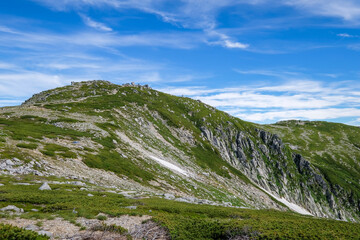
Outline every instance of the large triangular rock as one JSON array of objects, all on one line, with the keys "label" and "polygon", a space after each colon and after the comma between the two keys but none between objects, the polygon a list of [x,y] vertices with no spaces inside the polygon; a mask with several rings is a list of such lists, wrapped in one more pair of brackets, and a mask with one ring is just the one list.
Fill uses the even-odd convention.
[{"label": "large triangular rock", "polygon": [[41,190],[52,190],[50,186],[49,186],[47,182],[43,183],[43,185],[38,189]]}]

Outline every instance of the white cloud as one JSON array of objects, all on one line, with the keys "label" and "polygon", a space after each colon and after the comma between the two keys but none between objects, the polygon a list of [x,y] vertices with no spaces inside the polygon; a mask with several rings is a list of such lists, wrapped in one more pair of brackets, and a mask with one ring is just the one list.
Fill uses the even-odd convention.
[{"label": "white cloud", "polygon": [[301,11],[302,16],[306,13],[312,15],[340,18],[346,21],[355,21],[360,19],[360,3],[356,0],[266,0],[254,0],[250,1],[246,0],[184,0],[175,2],[168,0],[145,0],[143,1],[133,0],[59,0],[55,1],[51,0],[32,0],[51,7],[57,10],[64,10],[73,9],[80,10],[87,6],[101,8],[108,7],[118,9],[125,9],[130,8],[158,15],[166,22],[174,23],[176,25],[180,25],[187,28],[210,29],[215,29],[217,24],[216,18],[223,8],[236,7],[240,8],[244,5],[253,5],[262,6],[267,9],[283,5],[295,8]]},{"label": "white cloud", "polygon": [[59,70],[63,70],[79,68],[95,69],[99,69],[102,67],[100,66],[95,64],[79,63],[67,63],[55,62],[53,63],[41,63],[37,64],[38,67],[52,69]]},{"label": "white cloud", "polygon": [[0,62],[0,69],[10,70],[16,68],[16,66],[12,64],[8,63]]},{"label": "white cloud", "polygon": [[360,109],[352,108],[327,108],[323,109],[310,109],[298,110],[276,111],[271,111],[259,113],[248,113],[236,114],[237,117],[250,121],[262,122],[268,120],[277,120],[275,121],[284,120],[296,119],[313,120],[321,120],[334,119],[348,117],[354,117],[360,116]]},{"label": "white cloud", "polygon": [[[198,29],[207,32],[215,31],[217,23],[216,22],[216,18],[218,13],[222,8],[245,3],[248,1],[222,0],[223,1],[212,0],[199,0],[195,1],[189,0],[185,0],[175,3],[172,8],[168,8],[167,1],[162,1],[148,0],[144,1],[126,0],[81,0],[77,1],[61,0],[57,1],[43,0],[36,0],[59,10],[64,10],[71,7],[77,9],[81,9],[81,6],[86,6],[101,7],[106,6],[118,9],[122,9],[131,8],[160,16],[164,22],[168,22],[178,26],[193,29]],[[219,39],[210,42],[205,39],[202,41],[214,45],[219,45],[228,48],[246,49],[250,45],[235,41],[228,36],[223,34],[217,34]],[[112,29],[101,23],[95,21],[84,15],[81,15],[85,23],[89,26],[102,31],[111,31]],[[135,44],[140,40],[144,41],[147,38],[144,36],[143,38],[133,39]],[[253,4],[263,1],[253,1]],[[167,38],[163,38],[164,42]],[[196,41],[196,39],[190,38],[191,39]]]},{"label": "white cloud", "polygon": [[[237,14],[241,14],[241,10],[244,5],[256,5],[260,8],[269,9],[281,6],[287,6],[297,9],[300,13],[292,20],[306,17],[317,16],[333,17],[342,19],[353,24],[360,20],[360,3],[355,0],[282,0],[277,1],[273,0],[255,0],[251,1],[241,0],[185,0],[173,2],[168,0],[147,0],[143,1],[131,0],[79,0],[75,1],[65,0],[33,0],[47,5],[55,9],[60,10],[74,9],[79,10],[89,6],[97,8],[111,8],[120,10],[129,9],[134,9],[159,16],[165,22],[173,24],[181,28],[197,29],[206,32],[219,31],[217,19],[223,9],[231,7],[238,10]],[[239,49],[245,49],[249,48],[249,44],[234,40],[233,32],[229,31],[228,33],[231,37],[222,38],[219,34],[218,39],[211,40],[211,34],[204,42],[214,45],[222,46],[226,48]],[[94,21],[86,16],[83,16],[84,22],[91,27],[105,31],[110,31],[111,29],[103,24]],[[268,28],[269,24],[265,23],[260,25],[264,28]],[[348,37],[346,33],[341,37]],[[289,24],[283,22],[279,25]],[[256,51],[254,48],[250,50]]]},{"label": "white cloud", "polygon": [[24,101],[20,100],[0,100],[0,107],[7,106],[14,106],[19,105]]},{"label": "white cloud", "polygon": [[314,81],[295,80],[276,85],[250,86],[233,88],[217,89],[210,89],[203,87],[196,87],[166,88],[160,89],[171,94],[190,96],[196,99],[225,111],[233,115],[246,120],[259,122],[276,121],[286,119],[298,119],[321,120],[349,117],[360,117],[360,110],[359,87],[354,87],[354,82],[346,82],[334,84],[327,84],[322,82]]},{"label": "white cloud", "polygon": [[195,98],[215,107],[223,108],[226,107],[251,108],[263,108],[261,109],[270,108],[296,109],[311,108],[322,108],[337,105],[342,101],[336,99],[328,100],[307,95],[303,94],[291,95],[292,96],[282,95],[276,95],[264,94],[260,92],[243,92],[241,93],[222,93],[204,97],[200,96],[195,96]]},{"label": "white cloud", "polygon": [[360,38],[360,36],[358,35],[353,35],[346,33],[341,33],[336,35],[343,38]]},{"label": "white cloud", "polygon": [[[235,41],[225,34],[213,29],[206,29],[205,32],[208,36],[211,39],[206,39],[206,42],[210,45],[219,45],[226,48],[232,48],[245,49],[249,47],[249,44],[246,44]],[[215,40],[212,39],[215,38]]]},{"label": "white cloud", "polygon": [[355,21],[360,19],[360,5],[359,1],[355,0],[283,0],[282,2],[287,5],[295,7],[315,15],[326,16],[341,18],[347,21]]},{"label": "white cloud", "polygon": [[340,33],[342,34],[337,34],[337,36],[347,38],[352,38],[353,36],[349,34],[345,33]]},{"label": "white cloud", "polygon": [[0,95],[3,97],[18,97],[16,98],[30,96],[35,93],[39,92],[40,90],[44,90],[61,86],[66,82],[72,81],[70,79],[68,80],[62,79],[61,76],[54,75],[50,75],[36,72],[22,72],[24,73],[6,74],[0,74]]},{"label": "white cloud", "polygon": [[239,42],[234,42],[230,40],[225,40],[224,42],[224,46],[228,48],[236,48],[245,49],[249,47],[249,45],[248,44],[244,44]]},{"label": "white cloud", "polygon": [[9,47],[11,42],[11,47],[26,48],[32,50],[40,50],[50,46],[60,47],[60,46],[68,48],[72,46],[87,46],[104,48],[105,47],[113,47],[146,46],[162,47],[184,49],[190,49],[204,41],[205,37],[203,33],[197,32],[188,33],[184,32],[165,32],[141,33],[125,35],[113,32],[100,33],[94,32],[81,31],[71,34],[62,34],[43,32],[21,31],[15,30],[12,32],[7,32],[1,35],[0,42],[0,46]]},{"label": "white cloud", "polygon": [[112,28],[109,27],[102,23],[98,22],[97,22],[93,20],[89,17],[83,14],[80,14],[81,17],[86,25],[92,28],[103,31],[110,32],[112,31]]},{"label": "white cloud", "polygon": [[[169,87],[167,88],[160,88],[157,90],[164,92],[174,95],[183,95],[190,96],[203,95],[220,91],[219,89],[205,89],[205,87],[181,87],[177,88],[173,87]],[[224,90],[225,92],[225,89]]]},{"label": "white cloud", "polygon": [[308,79],[299,79],[295,80],[292,80],[280,85],[272,86],[259,87],[257,90],[263,91],[282,92],[296,92],[309,93],[324,92],[328,89],[323,86],[321,82],[306,80]]}]

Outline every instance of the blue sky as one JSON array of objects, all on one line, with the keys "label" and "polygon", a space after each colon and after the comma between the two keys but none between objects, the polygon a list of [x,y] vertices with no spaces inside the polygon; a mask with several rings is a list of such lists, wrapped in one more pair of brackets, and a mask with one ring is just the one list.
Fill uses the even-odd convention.
[{"label": "blue sky", "polygon": [[173,94],[188,96],[200,100],[245,120],[261,123],[270,123],[286,119],[326,120],[360,126],[360,2],[356,0],[186,0],[179,1],[153,0],[10,0],[0,1],[0,106],[16,105],[40,91],[68,84],[72,81],[103,79],[119,84],[130,82],[148,84],[155,89]]}]

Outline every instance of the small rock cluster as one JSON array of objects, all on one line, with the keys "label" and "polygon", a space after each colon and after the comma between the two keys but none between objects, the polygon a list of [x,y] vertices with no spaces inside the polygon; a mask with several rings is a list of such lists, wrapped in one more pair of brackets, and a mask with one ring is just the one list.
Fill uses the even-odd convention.
[{"label": "small rock cluster", "polygon": [[15,175],[20,175],[33,174],[39,176],[46,176],[47,174],[38,170],[34,169],[35,168],[42,168],[42,166],[39,162],[33,161],[28,162],[30,163],[25,163],[22,161],[16,158],[12,158],[10,161],[10,159],[6,159],[0,160],[0,174]]},{"label": "small rock cluster", "polygon": [[11,215],[16,214],[14,215],[19,215],[25,211],[21,208],[19,208],[13,205],[9,205],[0,209],[1,212],[6,212],[10,214]]}]

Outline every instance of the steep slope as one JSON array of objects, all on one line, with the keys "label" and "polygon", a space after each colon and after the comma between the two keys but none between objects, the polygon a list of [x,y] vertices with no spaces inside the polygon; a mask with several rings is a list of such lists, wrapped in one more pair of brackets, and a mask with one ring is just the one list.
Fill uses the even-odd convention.
[{"label": "steep slope", "polygon": [[[173,96],[156,91],[144,86],[126,84],[121,86],[104,81],[89,81],[47,91],[35,95],[19,107],[1,108],[0,113],[0,139],[2,166],[2,174],[32,174],[70,178],[103,186],[125,194],[152,196],[156,195],[179,201],[251,208],[257,209],[270,208],[281,210],[291,209],[300,213],[346,220],[358,221],[359,204],[351,204],[359,198],[345,199],[333,191],[334,182],[319,166],[306,160],[311,156],[293,150],[276,135],[263,130],[264,127],[243,121],[195,100]],[[278,128],[266,126],[271,131]]]},{"label": "steep slope", "polygon": [[360,207],[360,141],[359,136],[360,132],[360,128],[358,127],[337,123],[314,121],[315,122],[305,121],[294,120],[279,122],[275,124],[264,126],[267,130],[278,134],[291,149],[305,157],[310,163],[320,171],[329,184],[329,190],[335,198],[331,199],[331,195],[327,193],[327,197],[333,205],[345,206],[349,209],[355,209]]}]

